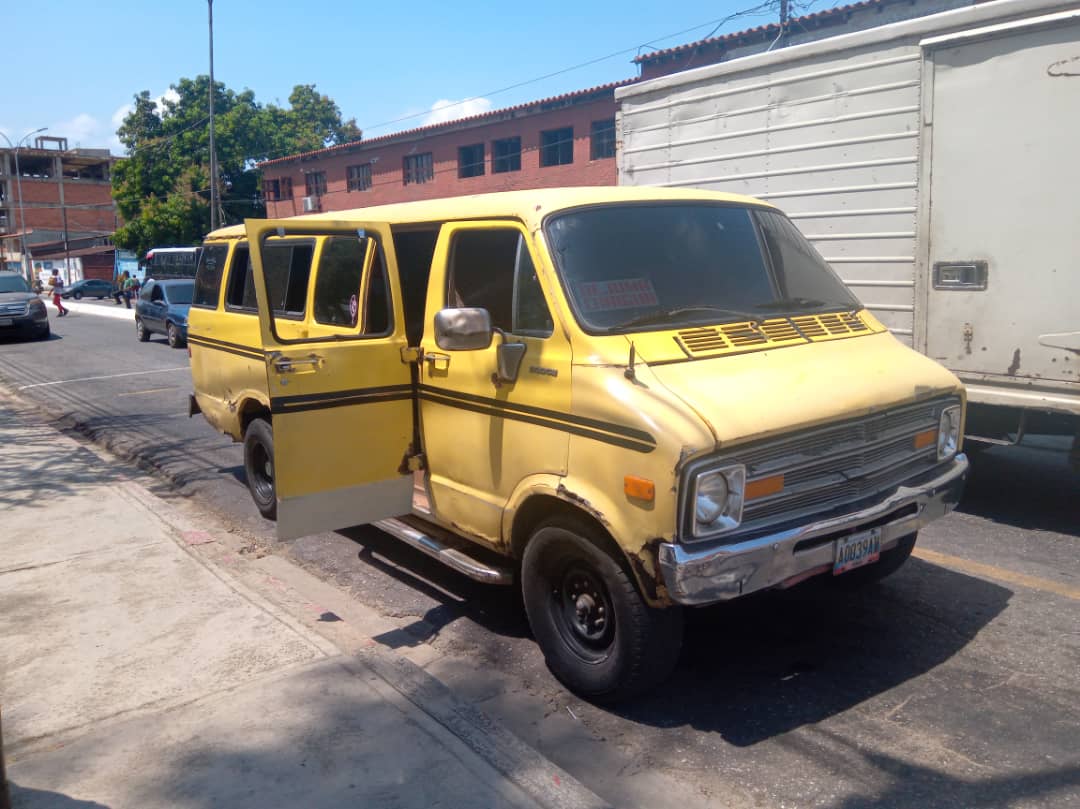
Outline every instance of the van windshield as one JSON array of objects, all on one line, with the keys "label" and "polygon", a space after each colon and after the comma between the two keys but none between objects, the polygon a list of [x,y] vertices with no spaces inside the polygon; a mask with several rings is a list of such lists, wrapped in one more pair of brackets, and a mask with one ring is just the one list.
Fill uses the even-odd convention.
[{"label": "van windshield", "polygon": [[581,326],[591,333],[614,333],[679,328],[689,325],[766,319],[787,314],[856,310],[862,306],[805,238],[785,216],[770,210],[709,203],[625,204],[575,210],[551,216],[544,229],[562,282]]}]

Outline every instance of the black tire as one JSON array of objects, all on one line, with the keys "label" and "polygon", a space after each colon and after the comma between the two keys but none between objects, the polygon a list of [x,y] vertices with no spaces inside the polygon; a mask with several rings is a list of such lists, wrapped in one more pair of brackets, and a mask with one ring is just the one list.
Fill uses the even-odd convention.
[{"label": "black tire", "polygon": [[44,341],[50,339],[51,335],[51,327],[47,322],[43,329],[42,329],[36,334],[34,339],[40,341]]},{"label": "black tire", "polygon": [[82,296],[83,298],[83,294],[81,291],[77,291],[73,293],[72,292],[71,298],[72,297],[76,300],[81,300]]},{"label": "black tire", "polygon": [[654,609],[644,601],[630,573],[595,541],[594,530],[586,521],[563,516],[543,523],[534,533],[523,554],[521,579],[524,603],[532,631],[553,674],[571,691],[594,702],[611,703],[632,697],[654,687],[668,677],[677,663],[683,635],[683,618],[681,608]]},{"label": "black tire", "polygon": [[274,484],[274,465],[273,434],[271,424],[260,418],[252,421],[245,430],[243,443],[245,476],[250,493],[261,515],[269,520],[275,520],[277,509],[276,490]]},{"label": "black tire", "polygon": [[831,577],[831,581],[836,587],[847,590],[858,590],[876,583],[880,581],[899,570],[912,554],[917,540],[917,532],[899,539],[897,545],[890,549],[882,552],[878,561],[837,576]]},{"label": "black tire", "polygon": [[141,342],[145,342],[149,341],[151,334],[150,330],[147,329],[140,318],[135,319],[137,339]]},{"label": "black tire", "polygon": [[173,348],[182,348],[187,343],[180,335],[179,330],[176,325],[172,323],[167,323],[167,336],[168,344]]}]

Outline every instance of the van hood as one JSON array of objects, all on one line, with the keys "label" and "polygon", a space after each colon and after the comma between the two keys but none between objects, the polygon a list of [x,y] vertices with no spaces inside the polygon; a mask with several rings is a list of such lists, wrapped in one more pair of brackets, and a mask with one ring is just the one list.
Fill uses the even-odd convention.
[{"label": "van hood", "polygon": [[963,395],[961,384],[951,372],[900,343],[892,334],[882,333],[839,340],[786,347],[731,356],[655,364],[649,368],[659,382],[693,409],[712,431],[719,447],[772,436],[844,419],[872,414],[889,408],[947,394]]}]

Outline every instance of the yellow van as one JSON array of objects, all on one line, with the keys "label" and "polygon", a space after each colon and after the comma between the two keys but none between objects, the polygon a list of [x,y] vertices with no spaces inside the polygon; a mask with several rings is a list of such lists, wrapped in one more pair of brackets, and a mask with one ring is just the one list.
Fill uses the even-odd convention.
[{"label": "yellow van", "polygon": [[242,444],[252,498],[283,539],[371,522],[477,580],[504,584],[519,578],[530,623],[554,675],[582,696],[611,702],[661,682],[675,664],[682,637],[682,607],[712,603],[822,575],[850,584],[868,583],[897,569],[911,553],[918,528],[954,508],[969,466],[960,448],[965,393],[953,374],[898,342],[855,298],[781,211],[754,199],[710,192],[630,188],[579,188],[524,191],[402,204],[270,221],[257,220],[211,232],[204,245],[189,322],[195,413]]}]

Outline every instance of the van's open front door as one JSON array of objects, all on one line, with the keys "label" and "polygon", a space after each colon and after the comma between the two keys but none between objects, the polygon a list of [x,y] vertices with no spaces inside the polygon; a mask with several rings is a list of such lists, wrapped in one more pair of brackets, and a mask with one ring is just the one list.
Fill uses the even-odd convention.
[{"label": "van's open front door", "polygon": [[412,477],[399,471],[413,435],[413,391],[409,367],[401,358],[406,339],[399,281],[389,226],[383,223],[247,220],[245,224],[251,252],[262,343],[265,356],[274,441],[273,475],[278,503],[278,538],[288,539],[408,513],[411,507]]}]

